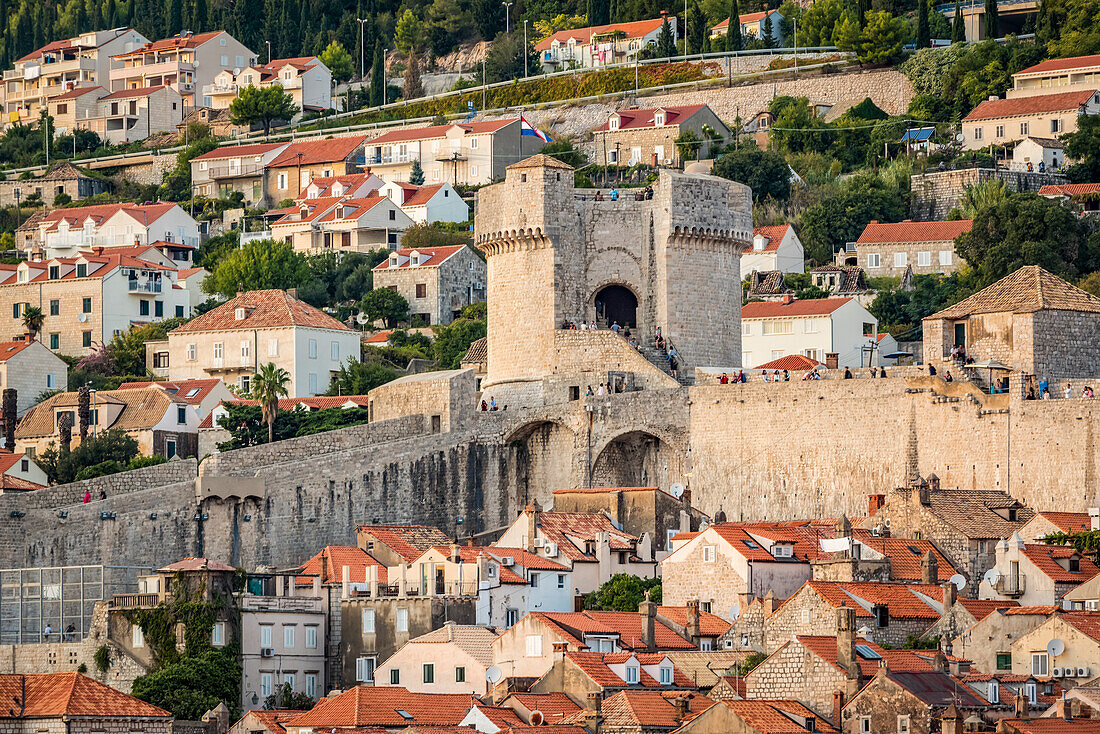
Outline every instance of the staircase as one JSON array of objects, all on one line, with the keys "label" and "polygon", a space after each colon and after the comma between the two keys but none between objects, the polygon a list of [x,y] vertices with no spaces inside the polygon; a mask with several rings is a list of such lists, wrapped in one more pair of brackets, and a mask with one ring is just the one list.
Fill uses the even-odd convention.
[{"label": "staircase", "polygon": [[[669,367],[669,360],[664,352],[655,348],[652,344],[639,343],[639,351],[651,364],[666,375],[672,376]],[[694,376],[686,367],[682,357],[679,361],[679,377],[674,377],[681,386],[688,386],[694,384]]]}]

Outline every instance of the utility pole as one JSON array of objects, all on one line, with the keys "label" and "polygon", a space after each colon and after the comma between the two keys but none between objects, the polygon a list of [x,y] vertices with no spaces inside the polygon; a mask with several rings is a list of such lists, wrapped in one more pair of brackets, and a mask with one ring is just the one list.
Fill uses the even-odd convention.
[{"label": "utility pole", "polygon": [[503,4],[506,10],[506,33],[510,33],[510,7],[515,3],[505,1],[501,3]]},{"label": "utility pole", "polygon": [[523,53],[524,65],[524,79],[528,79],[528,74],[529,60],[528,56],[529,52],[528,45],[528,36],[527,32],[528,24],[528,19],[523,19],[524,27],[524,49]]},{"label": "utility pole", "polygon": [[267,48],[268,62],[270,64],[272,60],[271,46],[271,42],[269,40],[265,40]]},{"label": "utility pole", "polygon": [[793,28],[792,33],[794,37],[793,41],[794,45],[794,67],[797,76],[798,68],[798,60],[797,55],[798,51],[797,44],[797,18],[792,18]]},{"label": "utility pole", "polygon": [[616,141],[615,145],[616,155],[616,166],[618,170],[618,182],[621,183],[622,179],[621,159],[620,148],[621,143]]}]

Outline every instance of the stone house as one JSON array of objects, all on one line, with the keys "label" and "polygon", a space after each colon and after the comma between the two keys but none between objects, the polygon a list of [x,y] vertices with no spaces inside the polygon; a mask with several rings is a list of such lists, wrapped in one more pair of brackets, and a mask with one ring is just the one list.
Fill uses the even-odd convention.
[{"label": "stone house", "polygon": [[745,297],[749,300],[778,301],[793,297],[794,291],[785,284],[784,274],[781,270],[758,271],[753,269],[745,280],[749,283]]},{"label": "stone house", "polygon": [[1019,607],[1018,603],[1013,601],[985,600],[958,596],[959,589],[952,583],[943,583],[943,611],[939,620],[924,633],[923,638],[928,639],[936,637],[948,641],[944,648],[947,652],[952,652],[951,641],[996,611]]},{"label": "stone house", "polygon": [[472,373],[464,369],[406,375],[374,388],[369,395],[370,418],[372,422],[418,413],[428,417],[430,430],[434,432],[448,432],[473,419],[474,415],[471,407],[475,392],[475,380]]},{"label": "stone house", "polygon": [[1020,537],[1026,541],[1038,541],[1047,536],[1054,533],[1072,533],[1085,532],[1096,529],[1094,523],[1100,522],[1100,516],[1087,513],[1037,511],[1033,517],[1018,530]]},{"label": "stone house", "polygon": [[182,121],[188,109],[184,99],[176,89],[171,86],[158,85],[132,88],[123,88],[100,97],[96,102],[96,107],[88,117],[76,119],[74,123],[78,128],[90,130],[112,144],[124,144],[143,140],[158,133],[175,132],[178,124]]},{"label": "stone house", "polygon": [[[137,441],[141,456],[159,455],[167,459],[195,457],[197,452],[197,434],[200,421],[196,409],[158,386],[150,386],[142,389],[103,390],[92,393],[89,433],[93,435],[109,430],[120,430]],[[25,452],[32,457],[61,442],[59,424],[61,415],[67,413],[72,421],[71,447],[79,446],[78,396],[77,392],[61,392],[47,399],[30,409],[23,417],[16,430],[16,450]]]},{"label": "stone house", "polygon": [[985,574],[979,585],[979,597],[985,599],[1018,601],[1022,606],[1061,605],[1065,594],[1100,572],[1095,564],[1072,547],[1041,544],[1027,544],[1016,531],[1007,539],[1001,539],[996,546],[996,560],[991,570]]},{"label": "stone house", "polygon": [[14,341],[0,342],[0,389],[9,389],[16,390],[16,415],[21,416],[35,404],[39,395],[48,390],[67,389],[68,367],[67,363],[38,341],[31,339],[29,334],[24,334],[22,338]]},{"label": "stone house", "polygon": [[276,156],[265,164],[262,198],[258,203],[265,206],[271,206],[285,200],[295,199],[310,183],[315,178],[331,178],[359,172],[364,153],[364,144],[368,138],[367,134],[333,138],[302,140],[289,144]]},{"label": "stone house", "polygon": [[941,365],[949,360],[952,346],[961,343],[976,361],[997,360],[1018,371],[1049,381],[1053,389],[1061,379],[1100,376],[1100,299],[1037,266],[1025,266],[967,298],[923,320],[924,362]]},{"label": "stone house", "polygon": [[545,142],[536,135],[523,135],[520,117],[495,120],[451,123],[417,128],[394,129],[366,142],[365,164],[386,181],[410,181],[414,161],[419,161],[428,185],[450,181],[453,186],[475,186],[491,183],[503,177],[506,167],[540,151]]},{"label": "stone house", "polygon": [[302,714],[300,710],[245,710],[242,717],[230,727],[227,734],[285,734],[284,723]]},{"label": "stone house", "polygon": [[720,702],[685,722],[677,731],[683,734],[811,734],[817,732],[828,734],[836,731],[829,722],[795,700],[743,700],[724,698]]},{"label": "stone house", "polygon": [[[869,289],[866,282],[865,271],[857,265],[845,265],[841,266],[828,264],[810,270],[811,280],[814,286],[826,291],[832,296],[865,298]],[[861,299],[861,303],[869,304]]]},{"label": "stone house", "polygon": [[578,596],[593,592],[618,572],[651,578],[657,575],[657,562],[654,555],[653,540],[649,535],[635,536],[617,528],[609,517],[601,513],[571,513],[542,511],[533,506],[525,509],[497,540],[496,545],[511,548],[523,548],[533,553],[538,553],[571,568],[572,582]]},{"label": "stone house", "polygon": [[555,489],[552,495],[554,511],[568,513],[602,513],[607,515],[618,528],[637,537],[647,534],[655,540],[655,557],[662,561],[673,549],[672,539],[677,533],[699,531],[710,518],[692,506],[690,490],[685,490],[678,498],[657,487],[615,487],[609,488],[592,487],[588,488]]},{"label": "stone house", "polygon": [[327,391],[331,376],[349,360],[356,361],[361,356],[358,333],[315,308],[299,300],[289,292],[277,290],[262,290],[243,293],[170,332],[168,336],[168,378],[172,381],[217,377],[227,384],[247,393],[251,388],[251,380],[262,364],[273,363],[290,374],[289,397],[319,395]]},{"label": "stone house", "polygon": [[449,621],[441,628],[409,640],[375,671],[375,686],[402,686],[413,692],[460,693],[482,696],[488,692],[486,672],[493,663],[491,643],[497,635],[493,629],[476,625],[459,625]]},{"label": "stone house", "polygon": [[594,696],[591,702],[598,705],[573,714],[567,721],[578,726],[591,727],[614,734],[662,734],[673,731],[682,731],[684,726],[715,705],[714,701],[705,696],[687,691],[678,694],[671,691],[639,690],[621,690],[599,701]]},{"label": "stone house", "polygon": [[782,225],[753,227],[753,248],[741,257],[741,267],[742,273],[757,271],[765,272],[778,270],[787,273],[804,273],[804,248],[792,225]]},{"label": "stone house", "polygon": [[79,201],[106,192],[110,187],[107,179],[90,176],[82,169],[66,161],[55,162],[42,176],[29,179],[15,179],[0,181],[0,206],[10,206],[22,201],[37,193],[45,203],[52,204],[58,195],[65,194],[73,201]]},{"label": "stone house", "polygon": [[830,298],[798,300],[787,294],[780,301],[748,302],[741,309],[742,333],[742,366],[747,369],[790,354],[799,354],[821,362],[827,362],[827,355],[836,354],[838,367],[862,367],[879,358],[875,356],[875,336],[878,332],[878,320],[854,298]]},{"label": "stone house", "polygon": [[960,260],[955,253],[955,239],[972,228],[972,220],[914,222],[909,219],[899,223],[883,223],[873,220],[865,227],[853,247],[847,246],[836,253],[837,266],[862,266],[869,277],[889,276],[901,277],[910,269],[913,274],[952,273],[958,270]]},{"label": "stone house", "polygon": [[454,728],[463,720],[476,699],[468,694],[414,693],[400,687],[348,686],[340,693],[326,698],[326,704],[303,712],[283,724],[287,734],[309,734],[315,731],[347,730],[387,732],[395,734],[406,729],[428,726]]},{"label": "stone house", "polygon": [[[607,122],[593,130],[593,140],[586,146],[590,151],[590,159],[604,161],[608,165],[632,167],[637,165],[682,167],[685,161],[711,158],[712,149],[721,147],[731,138],[731,131],[706,104],[642,109],[633,106],[611,113]],[[683,142],[688,150],[682,150],[676,146],[682,136],[695,142]]]},{"label": "stone house", "polygon": [[556,652],[549,668],[528,689],[533,693],[563,692],[577,703],[587,701],[590,694],[606,698],[622,690],[655,690],[660,692],[699,689],[694,681],[676,668],[664,652],[588,652]]},{"label": "stone house", "polygon": [[[222,70],[252,66],[256,63],[256,54],[226,31],[212,31],[198,34],[185,31],[176,36],[148,43],[112,56],[113,64],[109,73],[110,89],[115,91],[146,87],[165,86],[182,96],[189,107],[212,107],[212,101],[200,93]],[[100,82],[109,78],[105,73]]]},{"label": "stone house", "polygon": [[421,186],[399,181],[390,181],[380,187],[380,194],[389,198],[417,224],[428,224],[436,222],[467,222],[470,217],[470,208],[450,183],[445,182]]},{"label": "stone house", "polygon": [[48,483],[48,478],[45,472],[31,459],[24,453],[11,451],[6,449],[0,449],[0,494],[7,492],[13,492],[32,491],[44,488]]},{"label": "stone house", "polygon": [[145,37],[132,28],[116,28],[84,33],[72,38],[55,40],[14,61],[13,69],[9,70],[4,82],[3,109],[2,124],[6,127],[14,123],[35,124],[50,100],[76,88],[101,84],[106,80],[113,65],[112,55],[130,50],[147,42]]},{"label": "stone house", "polygon": [[[0,729],[9,734],[30,734],[47,731],[61,731],[73,734],[112,731],[151,734],[170,734],[173,729],[173,718],[170,712],[116,690],[83,674],[71,672],[24,675],[0,673],[0,693],[7,702],[0,714]],[[11,701],[17,701],[16,708],[12,708]]]},{"label": "stone house", "polygon": [[[969,626],[960,625],[955,637],[950,641],[952,655],[971,659],[975,670],[994,674],[1012,673],[1014,665],[1013,645],[1015,641],[1045,621],[1058,608],[1053,606],[1035,607],[1001,606],[979,618]],[[950,637],[951,630],[945,628],[931,629],[928,634],[942,633]]]},{"label": "stone house", "polygon": [[261,88],[277,86],[292,97],[294,106],[299,110],[292,121],[296,121],[306,112],[321,112],[332,109],[332,75],[327,66],[316,55],[272,60],[265,64],[252,64],[245,68],[225,68],[218,72],[211,83],[202,87],[203,105],[208,101],[213,109],[228,109],[242,88],[252,87]]},{"label": "stone house", "polygon": [[[1034,135],[1053,138],[1076,132],[1080,115],[1092,115],[1100,113],[1100,92],[1093,88],[1023,97],[984,100],[962,120],[963,150],[976,150],[992,145],[1003,145]],[[1058,166],[1067,162],[1060,157]]]},{"label": "stone house", "polygon": [[[1022,635],[1012,643],[1012,673],[1019,675],[1030,675],[1042,680],[1050,678],[1068,688],[1092,679],[1097,675],[1096,668],[1100,655],[1100,612],[1082,611],[1078,612],[1058,612],[1051,615],[1048,619]],[[1063,644],[1052,649],[1053,640],[1060,640]]]},{"label": "stone house", "polygon": [[373,194],[364,198],[334,197],[303,199],[284,210],[276,210],[282,215],[271,224],[269,237],[291,243],[297,251],[312,254],[328,252],[368,252],[380,249],[397,249],[402,232],[413,225],[413,221],[389,198]]},{"label": "stone house", "polygon": [[411,563],[421,556],[423,552],[435,546],[452,544],[453,540],[435,526],[398,524],[375,524],[359,524],[356,529],[356,545],[378,560],[383,566],[392,567],[402,563]]},{"label": "stone house", "polygon": [[888,531],[891,535],[928,539],[967,580],[967,595],[976,595],[978,581],[992,566],[995,560],[995,543],[1015,532],[1034,515],[1033,511],[1005,492],[997,490],[965,490],[940,488],[939,479],[933,476],[926,482],[922,480],[914,482],[915,487],[895,489],[885,495],[872,495],[876,510],[862,524],[877,531],[881,535]]},{"label": "stone house", "polygon": [[289,143],[258,143],[245,145],[222,146],[194,158],[190,162],[192,181],[195,194],[211,198],[225,198],[236,191],[244,194],[244,204],[258,204],[264,200],[265,167],[288,147]]},{"label": "stone house", "polygon": [[774,651],[793,635],[827,635],[835,629],[837,610],[852,604],[863,638],[895,647],[903,645],[909,636],[919,637],[938,620],[942,612],[942,589],[934,584],[808,581],[764,621],[765,652]]},{"label": "stone house", "polygon": [[662,26],[666,21],[674,41],[678,40],[678,26],[676,17],[663,12],[659,18],[558,31],[535,45],[542,68],[548,72],[579,67],[594,67],[614,63],[620,63],[635,57],[646,47],[656,47]]},{"label": "stone house", "polygon": [[250,131],[250,125],[237,125],[232,122],[232,117],[228,109],[215,110],[208,107],[199,107],[190,110],[177,127],[177,138],[182,141],[187,141],[189,137],[191,124],[198,124],[208,127],[212,135],[219,138],[235,138]]},{"label": "stone house", "polygon": [[881,667],[856,695],[846,702],[842,710],[840,726],[844,734],[865,734],[869,732],[908,732],[912,734],[933,734],[949,710],[981,715],[990,708],[989,702],[966,686],[962,681],[942,669],[923,671],[894,671],[886,667]]}]

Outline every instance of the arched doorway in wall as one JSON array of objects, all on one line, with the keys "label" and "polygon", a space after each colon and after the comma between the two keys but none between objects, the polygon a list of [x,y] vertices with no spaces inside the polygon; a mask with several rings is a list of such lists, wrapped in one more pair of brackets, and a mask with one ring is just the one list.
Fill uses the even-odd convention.
[{"label": "arched doorway in wall", "polygon": [[603,287],[594,295],[594,301],[597,317],[605,328],[610,326],[615,322],[624,327],[637,328],[637,321],[638,299],[632,291],[624,286],[616,284],[612,284]]}]

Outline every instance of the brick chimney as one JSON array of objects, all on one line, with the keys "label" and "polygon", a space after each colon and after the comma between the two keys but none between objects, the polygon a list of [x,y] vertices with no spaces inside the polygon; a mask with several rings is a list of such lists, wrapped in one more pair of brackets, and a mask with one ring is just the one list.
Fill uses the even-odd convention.
[{"label": "brick chimney", "polygon": [[838,369],[839,359],[839,353],[826,353],[825,358],[826,368],[832,370]]},{"label": "brick chimney", "polygon": [[847,672],[849,677],[858,676],[859,670],[855,649],[856,643],[855,635],[856,629],[856,619],[855,610],[846,606],[841,606],[837,611],[836,634],[837,662],[839,666]]},{"label": "brick chimney", "polygon": [[935,557],[929,549],[922,560],[921,565],[922,584],[934,584],[938,582],[938,564]]},{"label": "brick chimney", "polygon": [[587,695],[585,716],[587,729],[594,734],[598,734],[600,730],[602,722],[601,712],[602,708],[602,695],[598,692],[594,692]]},{"label": "brick chimney", "polygon": [[639,604],[639,615],[641,616],[642,642],[649,650],[656,650],[655,631],[657,605],[650,600],[647,592],[645,600]]},{"label": "brick chimney", "polygon": [[952,703],[944,713],[941,725],[941,734],[963,734],[963,719],[957,707]]},{"label": "brick chimney", "polygon": [[881,509],[885,504],[886,498],[885,494],[868,494],[868,512],[869,516],[874,516],[880,508]]},{"label": "brick chimney", "polygon": [[1063,696],[1056,701],[1055,706],[1055,716],[1068,722],[1073,722],[1072,707],[1069,701],[1065,698],[1065,694],[1063,692]]},{"label": "brick chimney", "polygon": [[1029,703],[1027,697],[1025,696],[1021,687],[1018,691],[1015,700],[1015,706],[1014,717],[1020,719],[1029,719]]},{"label": "brick chimney", "polygon": [[680,695],[673,700],[673,704],[675,709],[675,719],[678,724],[682,722],[687,715],[689,710],[689,700],[687,696]]},{"label": "brick chimney", "polygon": [[539,512],[536,505],[528,505],[525,509],[527,520],[527,548],[528,552],[535,553],[535,548],[534,542],[536,537],[539,522]]},{"label": "brick chimney", "polygon": [[686,634],[693,643],[697,642],[701,634],[700,609],[700,604],[699,600],[690,600],[687,602],[686,615]]},{"label": "brick chimney", "polygon": [[769,589],[768,593],[764,596],[763,601],[764,611],[765,617],[769,616],[774,613],[778,606],[778,604],[773,591]]},{"label": "brick chimney", "polygon": [[943,613],[946,615],[956,602],[957,594],[957,590],[953,582],[948,581],[941,585],[942,591]]},{"label": "brick chimney", "polygon": [[793,294],[783,294],[781,301],[783,305],[787,305],[791,304],[794,300]]},{"label": "brick chimney", "polygon": [[844,691],[838,690],[834,690],[833,695],[833,721],[834,727],[839,725],[841,721],[842,710],[846,702],[846,699]]}]

